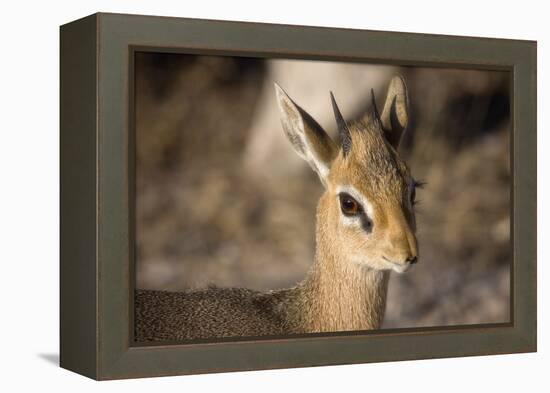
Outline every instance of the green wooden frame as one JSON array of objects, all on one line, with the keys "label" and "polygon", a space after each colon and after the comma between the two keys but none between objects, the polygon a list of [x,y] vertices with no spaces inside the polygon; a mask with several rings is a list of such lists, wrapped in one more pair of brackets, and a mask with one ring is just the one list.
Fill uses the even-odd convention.
[{"label": "green wooden frame", "polygon": [[[61,26],[61,295],[61,337],[60,362],[62,367],[96,379],[110,379],[245,370],[525,352],[536,351],[536,42],[526,41],[247,23],[99,13]],[[512,232],[514,261],[511,272],[511,322],[504,324],[389,330],[261,339],[224,340],[155,346],[137,346],[132,341],[133,269],[133,128],[131,112],[133,93],[133,52],[138,50],[355,61],[375,63],[507,70],[511,72],[513,119],[511,153],[513,175],[512,188]]]}]

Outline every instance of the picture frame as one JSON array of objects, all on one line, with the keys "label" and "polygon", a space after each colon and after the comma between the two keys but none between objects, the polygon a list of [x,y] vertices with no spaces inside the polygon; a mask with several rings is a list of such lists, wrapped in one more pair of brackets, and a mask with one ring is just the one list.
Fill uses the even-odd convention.
[{"label": "picture frame", "polygon": [[[536,42],[530,41],[358,30],[99,13],[61,26],[60,32],[60,155],[60,226],[60,366],[97,380],[250,370],[529,352],[536,350]],[[513,247],[510,323],[420,328],[387,329],[382,331],[345,332],[262,339],[226,339],[157,345],[147,344],[135,345],[133,341],[133,306],[135,242],[134,208],[135,144],[133,117],[133,55],[136,50],[178,53],[232,55],[300,59],[314,59],[422,66],[502,70],[512,72],[512,130],[510,150],[512,170],[511,201],[511,231]]]}]

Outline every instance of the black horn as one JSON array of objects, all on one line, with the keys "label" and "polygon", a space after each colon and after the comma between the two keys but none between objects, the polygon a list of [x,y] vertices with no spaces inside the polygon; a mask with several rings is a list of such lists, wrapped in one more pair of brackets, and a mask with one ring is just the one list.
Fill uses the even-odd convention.
[{"label": "black horn", "polygon": [[344,156],[348,154],[351,148],[351,135],[346,123],[337,105],[336,101],[332,92],[330,92],[331,100],[340,138],[341,145],[343,150]]},{"label": "black horn", "polygon": [[374,89],[371,89],[371,104],[374,121],[375,120],[381,127],[382,125],[380,114],[377,107],[375,96]]}]

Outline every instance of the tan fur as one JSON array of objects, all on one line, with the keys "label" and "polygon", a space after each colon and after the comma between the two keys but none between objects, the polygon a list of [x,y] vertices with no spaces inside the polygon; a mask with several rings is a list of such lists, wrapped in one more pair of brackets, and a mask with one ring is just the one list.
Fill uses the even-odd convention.
[{"label": "tan fur", "polygon": [[[353,147],[349,155],[345,158],[340,153],[332,165],[328,181],[329,185],[327,192],[332,195],[336,195],[336,185],[341,184],[351,185],[369,200],[373,208],[373,218],[376,223],[376,229],[366,242],[362,233],[351,233],[344,228],[341,237],[347,239],[344,247],[348,250],[354,250],[361,249],[360,253],[364,255],[372,255],[377,252],[395,261],[404,261],[407,254],[418,255],[418,249],[415,235],[416,225],[413,209],[408,200],[409,185],[413,180],[408,167],[399,157],[394,147],[387,142],[382,133],[376,126],[372,119],[350,125]],[[338,217],[327,217],[326,221],[332,220],[336,221]],[[327,209],[337,216],[339,211]]]},{"label": "tan fur", "polygon": [[[378,329],[383,322],[390,269],[404,272],[410,265],[410,259],[418,256],[414,211],[409,198],[413,181],[408,168],[398,155],[396,149],[408,119],[406,89],[403,80],[393,78],[383,112],[380,120],[374,114],[346,126],[352,145],[346,153],[332,141],[314,120],[277,86],[277,91],[284,130],[295,149],[318,173],[326,189],[318,203],[316,233],[316,250],[314,263],[304,280],[295,287],[266,293],[236,288],[227,289],[211,288],[200,291],[173,293],[161,291],[136,291],[136,341],[181,340],[218,337],[278,335],[304,333]],[[358,192],[368,206],[372,227],[367,228],[343,217],[338,195],[342,187]],[[398,123],[392,125],[390,119],[398,119]],[[389,124],[386,128],[381,119]]]}]

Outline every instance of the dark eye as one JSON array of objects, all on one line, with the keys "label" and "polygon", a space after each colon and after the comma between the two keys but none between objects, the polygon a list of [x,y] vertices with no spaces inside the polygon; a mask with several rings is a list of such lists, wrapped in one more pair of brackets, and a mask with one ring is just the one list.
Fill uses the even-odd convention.
[{"label": "dark eye", "polygon": [[343,193],[339,195],[341,209],[343,214],[347,216],[351,216],[359,214],[362,210],[360,205],[354,198],[349,195],[345,193]]}]

